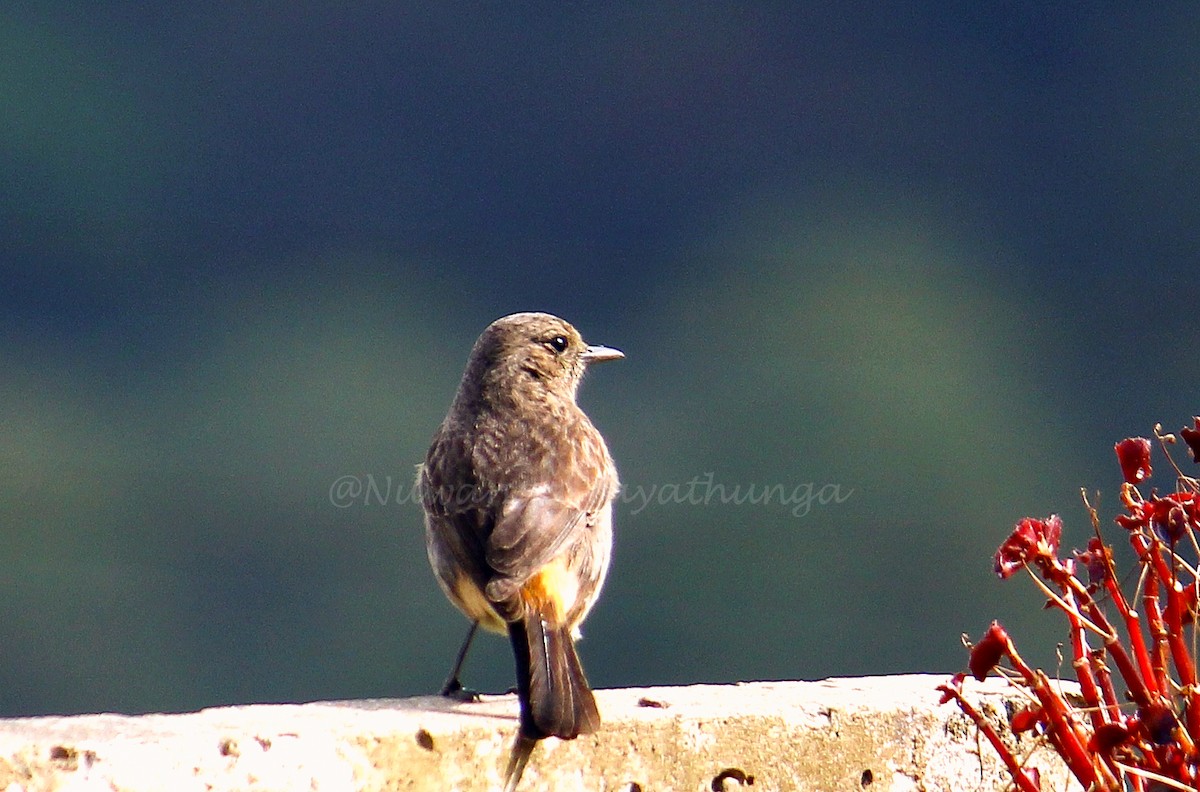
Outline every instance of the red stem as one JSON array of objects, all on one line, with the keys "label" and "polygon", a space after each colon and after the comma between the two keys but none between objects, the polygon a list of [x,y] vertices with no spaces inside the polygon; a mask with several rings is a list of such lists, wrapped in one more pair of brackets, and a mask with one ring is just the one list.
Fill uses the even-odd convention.
[{"label": "red stem", "polygon": [[1154,666],[1144,639],[1138,614],[1130,605],[1118,583],[1115,568],[1110,568],[1105,578],[1105,588],[1121,615],[1140,670],[1140,675],[1153,689],[1149,692],[1160,696],[1166,688],[1160,686],[1153,671]]},{"label": "red stem", "polygon": [[1019,762],[988,720],[961,695],[960,691],[949,685],[941,685],[938,690],[953,699],[961,710],[971,719],[992,745],[1004,763],[1016,786],[1023,792],[1040,792],[1039,788],[1021,766]]},{"label": "red stem", "polygon": [[[1061,588],[1063,592],[1072,594],[1085,613],[1088,619],[1102,631],[1106,648],[1128,688],[1130,697],[1139,707],[1147,706],[1159,697],[1152,693],[1138,667],[1134,665],[1118,634],[1088,590],[1062,563],[1056,561],[1039,565],[1044,577]],[[1140,647],[1144,651],[1145,647],[1140,631],[1130,638],[1136,650]],[[1152,668],[1148,656],[1142,668]]]},{"label": "red stem", "polygon": [[[1088,709],[1093,728],[1098,728],[1107,722],[1109,713],[1106,707],[1102,706],[1101,695],[1093,671],[1091,653],[1087,643],[1086,630],[1076,611],[1069,609],[1066,613],[1071,626],[1070,635],[1074,660],[1072,664],[1081,688],[1081,693]],[[1063,594],[1069,604],[1077,606],[1076,598],[1068,591]]]},{"label": "red stem", "polygon": [[1092,789],[1097,780],[1097,765],[1093,762],[1085,748],[1086,743],[1075,720],[1069,714],[1067,705],[1053,689],[1044,673],[1032,669],[1019,654],[1009,635],[1003,631],[1004,652],[1017,671],[1036,695],[1043,709],[1048,736],[1059,754],[1085,789]]},{"label": "red stem", "polygon": [[1149,560],[1166,593],[1167,605],[1165,612],[1165,636],[1187,704],[1185,708],[1188,745],[1182,746],[1190,759],[1195,756],[1195,746],[1200,733],[1200,709],[1197,705],[1196,669],[1184,636],[1183,614],[1186,609],[1182,587],[1177,579],[1174,569],[1168,566],[1161,541],[1140,531],[1132,534],[1134,548],[1139,552],[1139,557]]},{"label": "red stem", "polygon": [[1103,697],[1109,718],[1114,722],[1119,722],[1121,718],[1119,699],[1112,681],[1112,673],[1103,660],[1103,651],[1098,650],[1092,653],[1090,660],[1098,681],[1099,686],[1103,693]]},{"label": "red stem", "polygon": [[[1155,566],[1151,563],[1144,563],[1145,574],[1145,583],[1143,601],[1147,627],[1152,643],[1152,658],[1155,682],[1160,691],[1170,691],[1168,654],[1167,629],[1164,623],[1159,592],[1159,580]],[[1143,555],[1143,562],[1149,560]]]}]

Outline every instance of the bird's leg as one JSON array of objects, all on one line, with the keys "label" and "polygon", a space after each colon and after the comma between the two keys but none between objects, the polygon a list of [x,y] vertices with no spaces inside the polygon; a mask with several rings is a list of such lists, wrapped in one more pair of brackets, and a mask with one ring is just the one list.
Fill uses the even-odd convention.
[{"label": "bird's leg", "polygon": [[477,621],[472,623],[457,655],[451,671],[440,692],[442,696],[461,701],[473,702],[480,700],[477,692],[465,689],[460,681],[459,674],[479,624]]}]

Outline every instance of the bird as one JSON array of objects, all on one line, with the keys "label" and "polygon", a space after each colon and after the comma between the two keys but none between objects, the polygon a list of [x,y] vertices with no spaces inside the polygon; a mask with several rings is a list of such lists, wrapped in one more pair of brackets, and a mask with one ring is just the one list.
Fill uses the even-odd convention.
[{"label": "bird", "polygon": [[550,737],[569,740],[598,730],[600,714],[576,649],[581,624],[595,604],[608,571],[613,542],[612,505],[620,486],[617,470],[602,435],[575,401],[580,382],[589,366],[625,357],[618,349],[588,344],[569,322],[547,313],[526,312],[508,315],[489,324],[475,342],[448,413],[434,435],[419,477],[429,561],[441,589],[472,623],[441,693],[454,696],[464,692],[458,675],[478,626],[508,636],[514,656],[520,714],[519,727],[505,774],[505,792],[513,792],[538,741]]}]

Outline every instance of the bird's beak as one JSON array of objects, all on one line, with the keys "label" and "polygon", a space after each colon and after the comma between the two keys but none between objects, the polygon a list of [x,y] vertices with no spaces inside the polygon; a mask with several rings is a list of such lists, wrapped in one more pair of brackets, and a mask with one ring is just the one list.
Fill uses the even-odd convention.
[{"label": "bird's beak", "polygon": [[624,353],[619,350],[608,347],[596,345],[587,347],[580,358],[587,364],[621,359],[625,357]]}]

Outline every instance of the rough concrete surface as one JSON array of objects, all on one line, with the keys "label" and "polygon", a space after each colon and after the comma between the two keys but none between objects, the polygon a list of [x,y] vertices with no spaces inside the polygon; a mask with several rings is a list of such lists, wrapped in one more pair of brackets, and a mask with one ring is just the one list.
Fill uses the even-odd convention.
[{"label": "rough concrete surface", "polygon": [[[901,676],[606,690],[596,693],[604,721],[601,732],[570,742],[547,740],[536,749],[523,778],[522,790],[617,790],[624,792],[735,790],[1002,790],[1010,786],[991,749],[953,705],[939,706],[936,688],[947,675]],[[226,707],[176,715],[43,717],[0,720],[0,791],[47,792],[54,790],[161,790],[205,792],[232,790],[431,790],[442,792],[498,789],[517,722],[514,696],[487,696],[479,703],[455,703],[438,697]],[[1002,718],[1017,694],[995,679],[983,684],[968,684],[968,695],[993,717]],[[1033,753],[1046,789],[1066,789],[1066,772],[1045,750]],[[1018,750],[1022,755],[1035,750],[1036,744],[1027,738]]]}]

